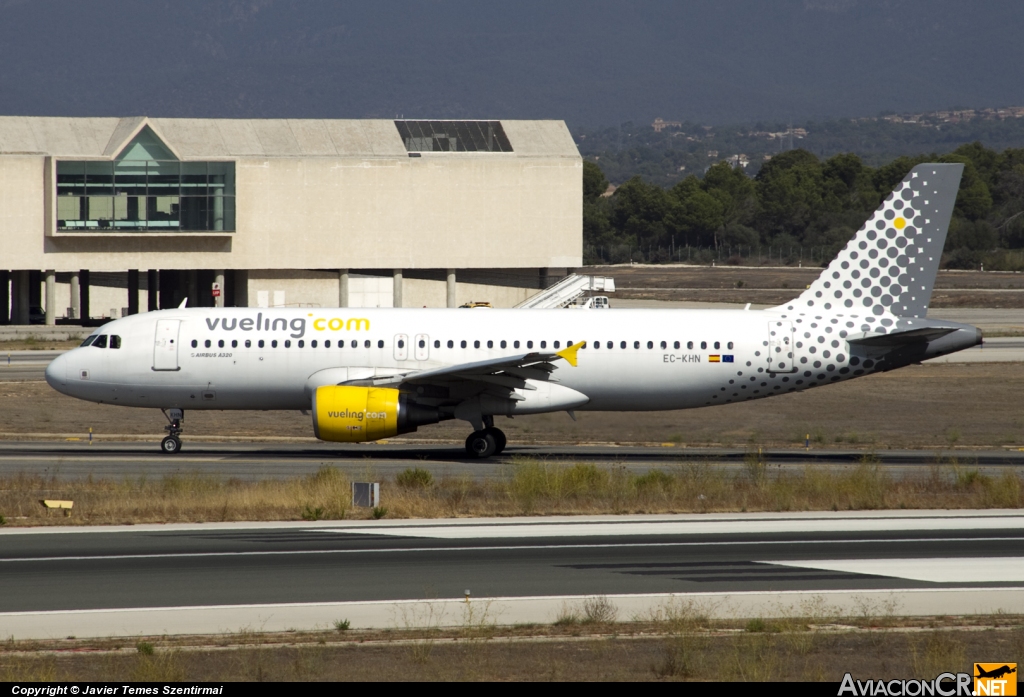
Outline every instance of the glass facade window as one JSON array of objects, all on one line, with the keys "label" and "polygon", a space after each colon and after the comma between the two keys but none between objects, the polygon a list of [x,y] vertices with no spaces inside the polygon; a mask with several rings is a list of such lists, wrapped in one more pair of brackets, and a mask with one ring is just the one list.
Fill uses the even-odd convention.
[{"label": "glass facade window", "polygon": [[499,121],[434,121],[396,120],[395,124],[408,152],[513,152],[512,147]]},{"label": "glass facade window", "polygon": [[235,165],[231,162],[192,162],[123,160],[108,162],[57,161],[57,229],[71,231],[233,231],[235,227]]}]

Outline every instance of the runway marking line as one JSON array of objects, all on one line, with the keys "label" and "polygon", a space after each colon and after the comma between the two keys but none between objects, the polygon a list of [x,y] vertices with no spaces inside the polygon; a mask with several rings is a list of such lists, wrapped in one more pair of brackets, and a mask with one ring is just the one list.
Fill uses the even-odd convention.
[{"label": "runway marking line", "polygon": [[[699,547],[769,545],[812,545],[902,543],[1009,541],[1024,541],[1024,537],[995,537],[985,538],[971,537],[967,538],[899,538],[883,540],[871,539],[843,540],[772,540],[643,543],[638,544],[618,543],[487,546],[392,548],[369,549],[300,550],[278,550],[231,552],[205,552],[189,553],[61,556],[47,557],[0,558],[0,564],[9,563],[70,561],[96,561],[146,559],[171,559],[188,558],[346,554],[375,554],[421,552],[510,551],[537,550],[576,549],[680,547]],[[758,560],[764,563],[796,565],[803,562],[781,562]]]},{"label": "runway marking line", "polygon": [[[421,599],[408,599],[289,603],[136,607],[0,612],[0,618],[7,617],[59,615],[81,615],[105,613],[120,613],[210,611],[242,609],[270,609],[371,606],[378,605],[402,605],[444,603],[465,603],[464,597],[456,596],[451,598]],[[879,595],[935,593],[1024,592],[1024,587],[1009,586],[1005,587],[853,589],[800,590],[679,592],[624,594],[602,594],[601,597],[611,600],[695,598],[707,597],[718,598],[724,596],[739,598],[857,595]],[[477,597],[472,600],[473,604],[484,603],[554,601],[579,601],[591,599],[594,595],[577,595]]]}]

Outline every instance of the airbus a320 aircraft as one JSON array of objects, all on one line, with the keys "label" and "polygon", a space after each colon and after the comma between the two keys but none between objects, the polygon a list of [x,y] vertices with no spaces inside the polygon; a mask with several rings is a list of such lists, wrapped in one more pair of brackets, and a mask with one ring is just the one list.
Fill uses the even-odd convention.
[{"label": "airbus a320 aircraft", "polygon": [[170,423],[161,447],[166,454],[180,451],[184,410],[309,410],[315,435],[326,442],[375,441],[455,417],[474,427],[465,444],[469,455],[482,458],[501,452],[507,443],[493,417],[552,412],[671,410],[727,404],[804,390],[911,364],[981,343],[981,332],[973,326],[926,318],[930,298],[962,172],[960,164],[922,164],[913,169],[812,285],[792,302],[766,310],[645,310],[587,311],[464,309],[332,309],[182,308],[135,315],[105,324],[75,349],[54,360],[45,371],[48,384],[64,394],[98,403],[162,409]]}]

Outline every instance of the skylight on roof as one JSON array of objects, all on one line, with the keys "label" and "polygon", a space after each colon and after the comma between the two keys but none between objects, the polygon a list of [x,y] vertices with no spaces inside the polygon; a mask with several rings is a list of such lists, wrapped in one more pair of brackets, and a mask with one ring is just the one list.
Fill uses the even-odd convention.
[{"label": "skylight on roof", "polygon": [[434,121],[396,120],[395,124],[408,152],[513,152],[512,147],[503,129],[500,121]]}]

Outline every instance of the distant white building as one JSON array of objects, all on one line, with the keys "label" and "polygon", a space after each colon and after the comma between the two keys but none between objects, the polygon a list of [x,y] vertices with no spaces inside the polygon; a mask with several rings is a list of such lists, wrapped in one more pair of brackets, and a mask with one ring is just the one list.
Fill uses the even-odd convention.
[{"label": "distant white building", "polygon": [[510,307],[582,261],[582,160],[563,121],[312,120],[0,117],[0,319],[27,324],[31,307],[46,307],[50,322],[69,314],[88,318],[174,306],[187,296],[191,305],[366,305],[444,306],[477,300]]}]

